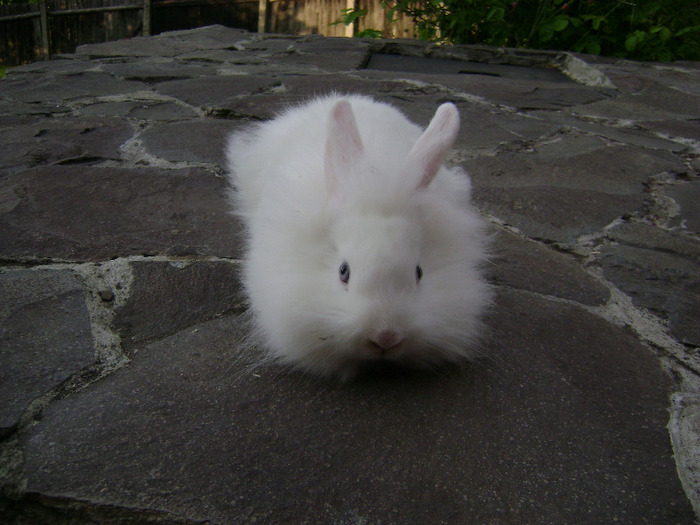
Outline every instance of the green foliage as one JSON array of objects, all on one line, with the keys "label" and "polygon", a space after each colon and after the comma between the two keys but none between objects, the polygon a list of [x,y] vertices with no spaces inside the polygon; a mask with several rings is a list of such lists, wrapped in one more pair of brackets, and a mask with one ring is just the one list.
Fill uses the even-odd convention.
[{"label": "green foliage", "polygon": [[[348,8],[341,10],[342,15],[340,19],[330,24],[333,25],[343,24],[347,26],[352,24],[360,18],[365,16],[369,11],[365,9],[358,9]],[[381,31],[374,29],[366,29],[356,33],[355,36],[361,38],[379,38],[383,35]]]},{"label": "green foliage", "polygon": [[[382,0],[390,19],[397,13],[403,13],[413,18],[420,39],[442,41],[458,44],[483,44],[499,46],[562,50],[651,61],[700,60],[700,2],[695,0],[438,0]],[[367,12],[346,10],[345,16],[353,17],[350,23]]]},{"label": "green foliage", "polygon": [[365,16],[369,11],[365,9],[361,9],[347,8],[341,10],[342,15],[341,19],[334,22],[331,25],[343,24],[347,26],[350,25],[360,18]]},{"label": "green foliage", "polygon": [[0,79],[4,77],[5,76],[7,71],[5,67],[4,66],[0,66]]},{"label": "green foliage", "polygon": [[366,29],[361,31],[360,32],[359,30],[355,36],[359,38],[381,38],[382,36],[382,32],[378,30],[374,29]]}]

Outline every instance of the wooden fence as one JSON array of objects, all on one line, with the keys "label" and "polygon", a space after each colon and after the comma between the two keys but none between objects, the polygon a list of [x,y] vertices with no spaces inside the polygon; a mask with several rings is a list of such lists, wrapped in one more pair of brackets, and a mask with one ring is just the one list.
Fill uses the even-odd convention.
[{"label": "wooden fence", "polygon": [[[352,36],[358,29],[373,28],[382,31],[385,37],[414,37],[414,31],[410,20],[401,19],[390,24],[378,0],[40,0],[32,4],[0,5],[0,65],[11,66],[48,58],[55,54],[72,52],[78,45],[160,33],[164,31],[189,28],[216,23],[253,31],[292,34],[322,34],[328,36]],[[349,27],[333,23],[341,18],[343,8],[367,9],[368,13],[359,26],[357,22]]]},{"label": "wooden fence", "polygon": [[[415,31],[412,20],[401,15],[396,15],[393,22],[389,23],[386,12],[382,7],[379,0],[305,0],[300,1],[280,0],[261,0],[258,31],[291,34],[319,34],[336,37],[350,37],[362,30],[370,28],[381,31],[383,36],[394,38],[415,38]],[[350,26],[334,23],[342,17],[342,10],[351,8],[367,10],[367,15]],[[267,8],[268,14],[264,13]]]}]

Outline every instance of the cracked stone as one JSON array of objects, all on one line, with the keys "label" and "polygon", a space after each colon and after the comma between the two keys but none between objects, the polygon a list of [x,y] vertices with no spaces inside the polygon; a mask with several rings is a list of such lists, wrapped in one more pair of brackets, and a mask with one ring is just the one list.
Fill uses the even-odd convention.
[{"label": "cracked stone", "polygon": [[491,264],[487,269],[487,275],[490,280],[498,284],[573,301],[591,306],[600,306],[607,302],[610,295],[608,289],[597,279],[582,270],[580,264],[566,256],[509,233],[499,232],[491,248]]},{"label": "cracked stone", "polygon": [[262,93],[245,98],[251,101],[260,100],[264,107],[266,99],[276,101],[272,108],[276,112],[283,110],[289,103],[299,103],[312,97],[324,95],[336,92],[364,94],[382,100],[403,89],[404,85],[399,81],[367,81],[347,75],[336,73],[320,75],[292,76],[282,79],[277,79],[277,84],[284,88]]},{"label": "cracked stone", "polygon": [[500,218],[507,224],[515,227],[529,237],[570,246],[576,244],[579,237],[597,232],[631,210],[639,209],[644,199],[643,195],[612,195],[595,191],[578,190],[545,186],[509,187],[483,187],[475,186],[473,195],[476,205],[481,211]]},{"label": "cracked stone", "polygon": [[154,88],[159,92],[185,102],[193,106],[205,109],[210,108],[228,107],[242,96],[252,91],[261,90],[274,85],[279,84],[279,80],[260,75],[242,75],[240,76],[210,76],[180,81],[170,81],[157,84]]},{"label": "cracked stone", "polygon": [[0,168],[1,175],[41,165],[63,163],[93,163],[104,160],[118,160],[121,156],[119,148],[133,133],[131,126],[121,118],[106,118],[65,118],[60,121],[48,118],[31,120],[23,125],[0,125],[0,152],[2,152],[3,164]]},{"label": "cracked stone", "polygon": [[516,188],[532,186],[545,186],[578,189],[621,195],[640,194],[651,177],[667,171],[684,171],[682,164],[670,153],[662,151],[651,151],[631,146],[607,145],[602,138],[570,133],[545,139],[542,144],[523,144],[523,151],[505,151],[494,157],[473,159],[462,164],[480,186]]},{"label": "cracked stone", "polygon": [[631,296],[634,303],[650,310],[664,319],[669,320],[671,332],[682,342],[696,347],[700,346],[700,326],[697,322],[700,314],[700,265],[697,261],[674,254],[625,245],[605,246],[601,251],[600,261],[605,277],[626,293]]},{"label": "cracked stone", "polygon": [[0,98],[12,101],[27,102],[53,102],[60,105],[72,100],[128,93],[133,93],[147,89],[145,84],[138,82],[117,79],[105,73],[87,71],[72,75],[34,78],[23,75],[17,78],[3,79],[3,89]]},{"label": "cracked stone", "polygon": [[72,272],[60,270],[12,270],[0,272],[0,363],[0,436],[10,430],[30,403],[94,361],[94,351],[90,322],[82,285]]},{"label": "cracked stone", "polygon": [[666,196],[671,197],[680,207],[679,214],[673,218],[672,225],[694,233],[700,233],[700,207],[698,204],[700,201],[700,182],[693,181],[666,188],[662,191]]}]

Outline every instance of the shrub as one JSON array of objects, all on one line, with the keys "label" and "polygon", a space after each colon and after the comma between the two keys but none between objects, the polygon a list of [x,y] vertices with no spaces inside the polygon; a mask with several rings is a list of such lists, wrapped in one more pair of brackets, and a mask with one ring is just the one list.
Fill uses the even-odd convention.
[{"label": "shrub", "polygon": [[[700,2],[695,0],[436,0],[382,0],[382,4],[392,20],[396,13],[401,12],[413,18],[421,39],[462,44],[485,44],[495,46],[522,47],[572,51],[650,61],[700,60]],[[345,10],[345,17],[363,16],[354,10]]]}]

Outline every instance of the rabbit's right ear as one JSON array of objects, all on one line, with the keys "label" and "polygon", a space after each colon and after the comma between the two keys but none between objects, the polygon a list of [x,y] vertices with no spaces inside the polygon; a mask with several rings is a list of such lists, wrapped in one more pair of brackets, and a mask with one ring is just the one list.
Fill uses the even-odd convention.
[{"label": "rabbit's right ear", "polygon": [[342,193],[343,178],[347,175],[351,167],[356,164],[364,149],[357,125],[349,102],[345,100],[340,100],[333,106],[328,123],[324,165],[326,184],[328,195],[337,197],[340,191]]},{"label": "rabbit's right ear", "polygon": [[438,172],[448,151],[456,139],[460,127],[459,113],[455,105],[451,103],[444,103],[437,110],[428,127],[413,146],[409,153],[409,159],[422,168],[422,178],[417,188],[424,188],[429,185]]}]

